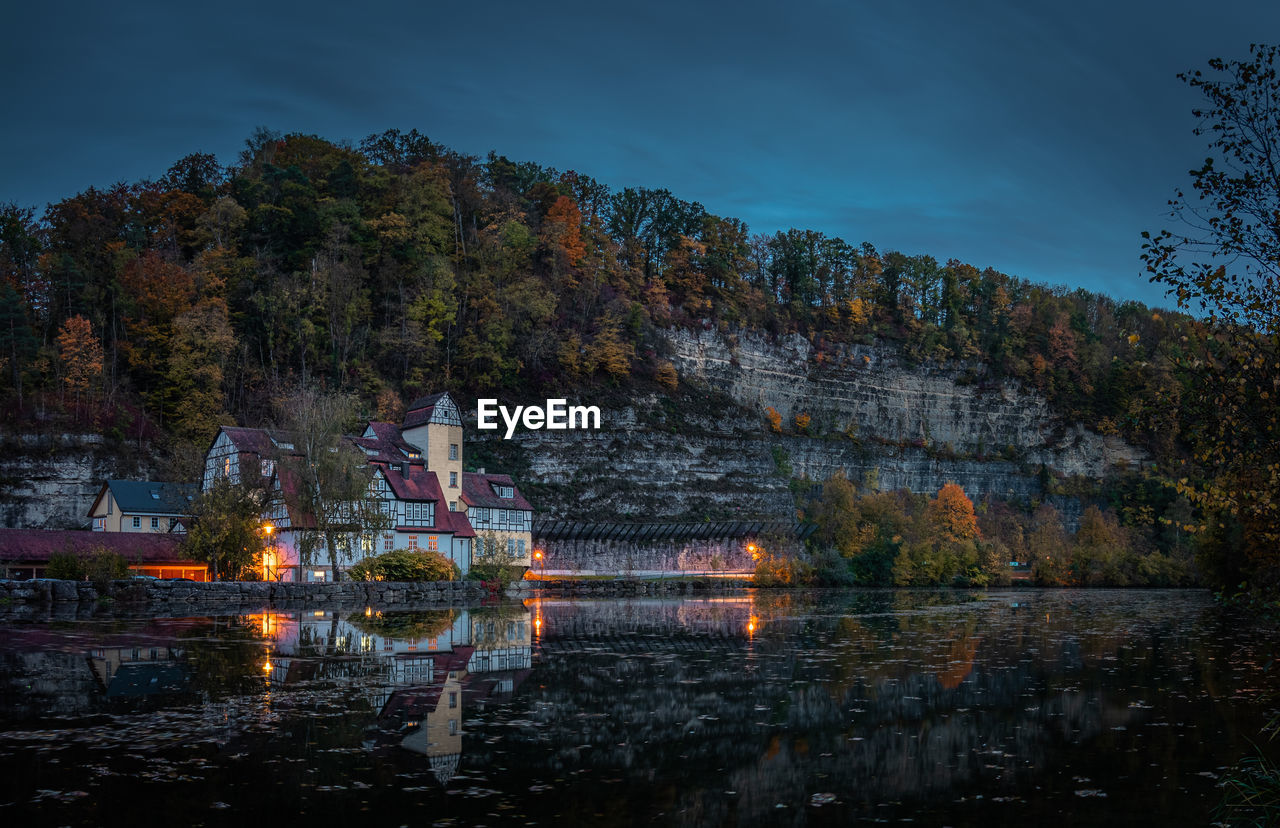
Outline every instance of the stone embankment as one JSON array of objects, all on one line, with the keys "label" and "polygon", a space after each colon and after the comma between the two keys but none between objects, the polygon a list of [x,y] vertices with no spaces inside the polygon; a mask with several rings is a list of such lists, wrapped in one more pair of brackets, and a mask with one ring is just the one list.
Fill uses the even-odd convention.
[{"label": "stone embankment", "polygon": [[354,604],[383,606],[405,604],[454,604],[478,601],[486,594],[483,585],[475,581],[418,582],[411,583],[371,582],[310,583],[266,582],[201,582],[133,580],[111,582],[104,592],[100,592],[92,583],[40,579],[21,581],[0,581],[0,600],[12,604],[93,603],[105,597],[118,604],[135,605],[221,605],[237,603],[306,604]]},{"label": "stone embankment", "polygon": [[[493,593],[479,581],[409,582],[274,583],[254,582],[113,581],[101,592],[90,582],[39,579],[22,581],[0,580],[0,605],[11,607],[30,605],[95,605],[106,600],[123,608],[190,608],[203,610],[243,605],[269,605],[281,608],[340,605],[386,607],[431,606],[477,603]],[[553,579],[515,582],[507,587],[505,595],[510,598],[577,596],[655,596],[730,591],[750,586],[747,578],[697,578],[689,579],[646,580],[632,579],[596,580]]]}]

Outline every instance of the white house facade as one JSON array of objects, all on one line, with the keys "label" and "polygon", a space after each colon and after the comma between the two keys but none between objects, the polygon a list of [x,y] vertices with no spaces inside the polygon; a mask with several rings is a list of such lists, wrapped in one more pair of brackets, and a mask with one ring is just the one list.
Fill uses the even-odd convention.
[{"label": "white house facade", "polygon": [[[419,550],[437,552],[453,562],[464,575],[478,557],[477,540],[501,545],[516,565],[529,566],[532,559],[531,537],[532,509],[509,476],[463,471],[464,432],[458,406],[448,392],[415,400],[401,424],[370,421],[360,435],[344,438],[364,453],[373,471],[371,493],[378,503],[383,524],[339,536],[341,567],[370,556],[394,550]],[[328,553],[321,541],[310,556],[302,555],[303,542],[315,521],[289,507],[286,489],[298,483],[279,467],[279,458],[299,455],[287,434],[261,429],[222,427],[206,455],[202,487],[207,489],[219,478],[262,486],[265,492],[264,531],[269,531],[269,544],[263,558],[262,577],[273,580],[332,581]]]}]

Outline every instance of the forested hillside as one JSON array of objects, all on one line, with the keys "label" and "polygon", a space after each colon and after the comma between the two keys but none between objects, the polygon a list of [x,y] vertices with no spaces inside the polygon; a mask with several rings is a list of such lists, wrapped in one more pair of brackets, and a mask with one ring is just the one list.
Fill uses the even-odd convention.
[{"label": "forested hillside", "polygon": [[[173,475],[187,474],[219,423],[261,424],[270,419],[273,399],[302,384],[357,393],[370,416],[397,418],[409,398],[443,388],[520,399],[562,392],[624,399],[635,391],[675,393],[683,380],[665,349],[663,332],[675,327],[807,338],[817,365],[857,343],[893,347],[908,364],[961,369],[963,381],[994,388],[1011,380],[1044,396],[1063,419],[1146,448],[1161,466],[1192,455],[1200,425],[1179,412],[1189,381],[1176,367],[1207,335],[1193,318],[1079,290],[1038,285],[975,264],[889,250],[796,228],[760,234],[663,189],[610,189],[586,175],[490,155],[485,159],[454,152],[417,133],[392,130],[346,147],[312,136],[256,132],[230,168],[205,153],[186,156],[159,179],[80,192],[43,210],[10,203],[0,216],[0,391],[8,398],[2,415],[8,430],[90,429],[112,441],[151,444],[168,455]],[[1131,479],[1131,522],[1168,523],[1173,494]],[[809,422],[780,423],[762,409],[760,428],[805,433]]]}]

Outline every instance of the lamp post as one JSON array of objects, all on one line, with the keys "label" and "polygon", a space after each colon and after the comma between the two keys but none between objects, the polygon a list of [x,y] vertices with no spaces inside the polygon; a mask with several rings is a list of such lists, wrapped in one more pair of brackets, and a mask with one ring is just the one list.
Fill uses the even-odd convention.
[{"label": "lamp post", "polygon": [[263,553],[263,581],[274,579],[275,575],[272,570],[278,566],[274,550],[274,546],[272,542],[274,529],[274,525],[269,522],[264,522],[261,528],[267,548]]},{"label": "lamp post", "polygon": [[541,570],[540,578],[545,578],[545,560],[543,552],[540,550],[534,550],[534,559],[540,564]]}]

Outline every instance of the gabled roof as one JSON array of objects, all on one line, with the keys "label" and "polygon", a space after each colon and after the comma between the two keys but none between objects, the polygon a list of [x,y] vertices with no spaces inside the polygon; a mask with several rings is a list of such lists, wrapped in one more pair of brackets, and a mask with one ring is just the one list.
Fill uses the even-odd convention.
[{"label": "gabled roof", "polygon": [[269,457],[285,450],[296,454],[298,450],[285,447],[296,444],[291,433],[270,429],[222,426],[219,431],[225,434],[238,451],[256,454],[262,457]]},{"label": "gabled roof", "polygon": [[64,530],[0,529],[0,559],[15,562],[47,562],[52,554],[65,552],[85,553],[100,547],[122,555],[130,563],[181,563],[194,566],[205,565],[180,556],[180,537],[171,534],[99,532]]},{"label": "gabled roof", "polygon": [[108,490],[121,512],[162,515],[186,515],[190,513],[191,503],[198,491],[198,485],[190,484],[146,481],[108,480],[103,486],[90,508],[89,515],[93,515]]},{"label": "gabled roof", "polygon": [[[422,425],[431,421],[444,422],[455,420],[457,425],[461,425],[460,416],[456,402],[448,391],[416,399],[407,409],[402,427],[407,429]],[[441,409],[440,416],[437,416],[437,408]]]},{"label": "gabled roof", "polygon": [[[463,499],[469,506],[484,508],[500,508],[532,511],[533,508],[523,496],[509,475],[499,474],[484,474],[463,472]],[[496,485],[512,487],[514,496],[510,498],[499,497],[492,487]]]}]

